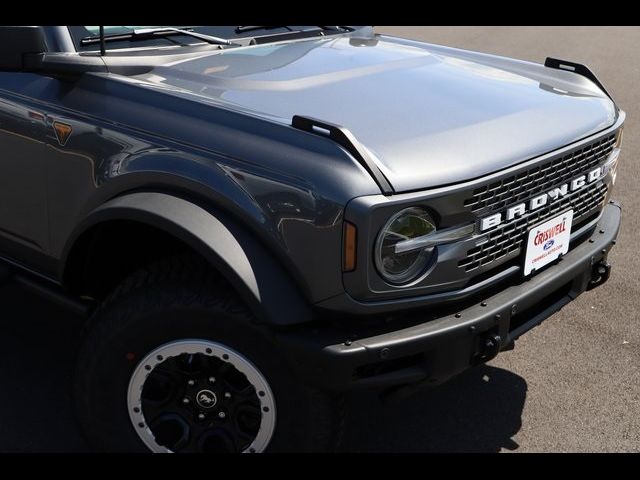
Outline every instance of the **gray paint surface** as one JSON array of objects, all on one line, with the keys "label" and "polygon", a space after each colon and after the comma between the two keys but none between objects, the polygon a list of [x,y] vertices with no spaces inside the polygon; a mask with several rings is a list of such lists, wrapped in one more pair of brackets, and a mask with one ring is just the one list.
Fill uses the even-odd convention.
[{"label": "gray paint surface", "polygon": [[341,125],[349,129],[378,160],[379,167],[397,191],[417,190],[462,181],[496,171],[570,143],[609,127],[615,121],[615,109],[612,102],[589,81],[575,74],[547,69],[539,65],[389,37],[381,36],[372,40],[346,37],[302,41],[284,45],[268,45],[229,50],[157,67],[138,78],[189,95],[287,124],[294,115],[310,116]]}]

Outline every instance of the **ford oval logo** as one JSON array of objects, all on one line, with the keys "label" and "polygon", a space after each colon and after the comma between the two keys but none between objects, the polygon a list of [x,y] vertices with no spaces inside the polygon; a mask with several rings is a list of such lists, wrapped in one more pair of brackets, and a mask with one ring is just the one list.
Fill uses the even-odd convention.
[{"label": "ford oval logo", "polygon": [[551,239],[544,244],[543,248],[545,251],[548,250],[554,245],[555,241],[552,239]]}]

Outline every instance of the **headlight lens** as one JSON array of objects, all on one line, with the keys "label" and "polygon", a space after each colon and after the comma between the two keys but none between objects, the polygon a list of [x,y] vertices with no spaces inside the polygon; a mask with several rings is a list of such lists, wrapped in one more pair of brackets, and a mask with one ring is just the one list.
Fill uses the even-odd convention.
[{"label": "headlight lens", "polygon": [[436,231],[435,222],[426,210],[416,207],[412,207],[401,211],[395,215],[389,220],[380,233],[376,242],[375,261],[377,268],[384,279],[393,284],[405,284],[422,274],[429,264],[434,252],[434,248],[415,250],[399,253],[395,253],[395,245],[400,242],[427,235]]}]

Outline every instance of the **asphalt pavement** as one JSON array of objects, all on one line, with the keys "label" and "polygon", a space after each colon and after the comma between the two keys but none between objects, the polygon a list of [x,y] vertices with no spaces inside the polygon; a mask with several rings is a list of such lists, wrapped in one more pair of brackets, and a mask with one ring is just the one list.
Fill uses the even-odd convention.
[{"label": "asphalt pavement", "polygon": [[[621,163],[613,197],[623,205],[623,224],[618,243],[608,258],[614,266],[609,283],[583,295],[517,341],[515,350],[503,353],[487,365],[468,371],[442,386],[391,404],[382,404],[374,393],[364,392],[349,395],[347,424],[342,450],[364,452],[640,452],[640,264],[637,236],[640,226],[640,205],[636,184],[640,176],[639,158],[640,70],[640,27],[375,27],[378,32],[539,62],[549,56],[589,64],[627,115]],[[4,306],[0,324],[0,452],[70,452],[87,450],[73,419],[71,400],[72,367],[79,337],[80,319],[10,283],[0,288],[0,304]]]}]

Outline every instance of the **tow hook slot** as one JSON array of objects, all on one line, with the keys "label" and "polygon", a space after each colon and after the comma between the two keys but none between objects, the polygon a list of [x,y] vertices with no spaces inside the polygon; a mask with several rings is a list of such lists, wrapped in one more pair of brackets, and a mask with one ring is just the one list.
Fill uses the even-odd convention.
[{"label": "tow hook slot", "polygon": [[496,357],[500,350],[501,344],[501,337],[497,334],[492,333],[481,336],[479,339],[478,352],[474,358],[474,363],[478,364],[487,362]]},{"label": "tow hook slot", "polygon": [[590,290],[599,286],[606,282],[609,279],[611,271],[611,266],[606,260],[602,260],[594,265],[592,268],[591,277],[586,290]]}]

